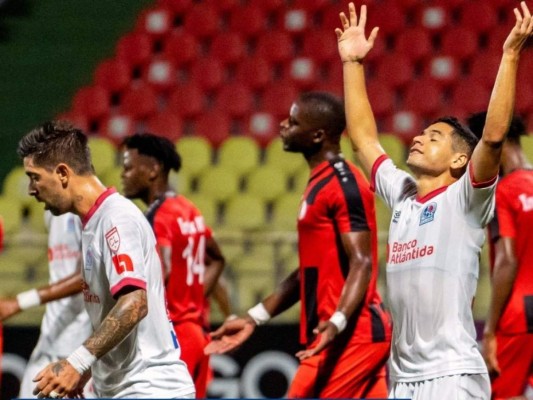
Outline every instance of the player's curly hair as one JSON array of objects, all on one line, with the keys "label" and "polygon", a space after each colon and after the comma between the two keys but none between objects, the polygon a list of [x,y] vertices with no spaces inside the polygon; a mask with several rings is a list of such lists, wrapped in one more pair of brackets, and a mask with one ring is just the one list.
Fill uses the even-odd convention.
[{"label": "player's curly hair", "polygon": [[[527,134],[526,126],[524,120],[520,116],[516,115],[512,118],[507,136],[507,140],[516,144],[520,144],[520,136]],[[469,127],[472,131],[479,139],[481,138],[486,121],[487,112],[484,111],[473,114],[468,117],[466,121]]]},{"label": "player's curly hair", "polygon": [[122,146],[128,149],[136,149],[139,154],[152,157],[163,166],[165,173],[167,173],[171,170],[179,171],[181,167],[181,158],[176,149],[175,146],[169,139],[149,133],[138,133],[128,137],[123,140]]},{"label": "player's curly hair", "polygon": [[21,158],[31,157],[35,165],[51,170],[60,163],[66,163],[77,175],[85,175],[94,173],[87,136],[81,131],[68,122],[64,121],[48,121],[30,131],[19,142],[17,152]]}]

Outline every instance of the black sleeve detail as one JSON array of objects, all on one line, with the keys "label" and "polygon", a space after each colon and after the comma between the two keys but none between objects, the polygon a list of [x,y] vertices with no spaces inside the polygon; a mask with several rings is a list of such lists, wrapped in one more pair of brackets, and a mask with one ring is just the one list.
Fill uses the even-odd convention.
[{"label": "black sleeve detail", "polygon": [[330,174],[321,180],[317,182],[314,186],[309,192],[309,193],[306,198],[306,202],[310,205],[313,204],[317,196],[321,189],[325,187],[330,180],[334,177],[334,174]]},{"label": "black sleeve detail", "polygon": [[304,273],[304,288],[305,300],[306,330],[307,343],[311,343],[315,336],[313,332],[314,328],[318,325],[318,312],[317,310],[318,306],[317,301],[318,279],[318,267],[307,267],[303,269]]}]

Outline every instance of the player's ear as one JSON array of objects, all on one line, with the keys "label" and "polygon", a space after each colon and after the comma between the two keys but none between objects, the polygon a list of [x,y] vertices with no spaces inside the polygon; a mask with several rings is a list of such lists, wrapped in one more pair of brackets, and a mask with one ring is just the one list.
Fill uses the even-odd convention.
[{"label": "player's ear", "polygon": [[54,171],[58,177],[61,182],[63,186],[66,186],[70,177],[71,171],[69,167],[64,163],[61,163],[56,166]]},{"label": "player's ear", "polygon": [[323,129],[319,129],[313,132],[313,142],[316,143],[322,142],[325,138],[326,133],[325,132]]},{"label": "player's ear", "polygon": [[455,170],[459,170],[465,168],[468,163],[469,159],[468,155],[465,153],[454,153],[451,163],[451,168]]}]

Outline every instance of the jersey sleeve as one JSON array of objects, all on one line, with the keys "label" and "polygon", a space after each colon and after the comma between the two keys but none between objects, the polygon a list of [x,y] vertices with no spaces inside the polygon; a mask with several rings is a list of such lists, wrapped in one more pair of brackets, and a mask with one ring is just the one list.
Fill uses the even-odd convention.
[{"label": "jersey sleeve", "polygon": [[501,183],[496,190],[496,217],[498,222],[498,226],[499,236],[502,236],[512,238],[516,238],[516,227],[514,215],[514,212],[511,201],[504,191],[504,187]]},{"label": "jersey sleeve", "polygon": [[472,164],[469,163],[467,172],[455,183],[451,186],[452,190],[449,191],[450,195],[456,196],[460,208],[465,214],[470,225],[474,227],[481,228],[485,227],[490,221],[494,215],[495,201],[495,193],[497,180],[497,176],[486,182],[475,182],[473,179],[473,173]]},{"label": "jersey sleeve", "polygon": [[145,250],[149,239],[146,235],[153,232],[147,232],[136,218],[138,217],[125,213],[121,215],[110,219],[103,233],[102,253],[111,294],[115,297],[124,287],[133,287],[142,289],[146,289],[146,278],[147,274],[146,267],[146,258]]},{"label": "jersey sleeve", "polygon": [[361,185],[353,173],[350,173],[338,178],[339,186],[334,186],[335,190],[332,195],[327,195],[326,200],[331,203],[327,206],[332,212],[332,216],[340,232],[345,233],[349,232],[366,231],[370,230],[369,224],[367,218],[367,209],[368,205],[363,200],[363,191],[369,191],[368,186]]},{"label": "jersey sleeve", "polygon": [[172,230],[169,224],[176,220],[173,218],[165,218],[165,215],[158,211],[154,218],[153,225],[153,229],[158,245],[165,247],[169,247],[172,246]]},{"label": "jersey sleeve", "polygon": [[414,180],[408,173],[397,168],[392,161],[387,155],[383,155],[377,159],[372,168],[371,179],[371,187],[379,196],[383,198],[388,207],[392,209],[397,202],[409,195],[416,194],[416,185]]}]

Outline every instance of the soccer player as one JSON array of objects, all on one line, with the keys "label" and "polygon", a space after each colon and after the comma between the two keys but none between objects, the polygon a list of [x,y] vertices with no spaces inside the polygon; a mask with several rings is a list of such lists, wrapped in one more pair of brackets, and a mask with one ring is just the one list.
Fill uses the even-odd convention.
[{"label": "soccer player", "polygon": [[182,346],[182,359],[186,364],[195,383],[197,398],[206,398],[206,391],[209,361],[203,350],[209,338],[204,328],[204,319],[206,298],[213,290],[224,267],[224,259],[217,243],[199,210],[185,197],[176,193],[170,186],[168,178],[170,170],[180,171],[181,159],[172,142],[165,138],[147,133],[127,137],[124,142],[122,181],[124,195],[131,199],[140,198],[148,207],[145,214],[153,228],[162,257],[168,309],[172,323]]},{"label": "soccer player", "polygon": [[300,267],[288,276],[273,293],[251,309],[245,317],[226,322],[212,334],[213,342],[205,349],[209,353],[222,353],[232,350],[244,342],[257,327],[301,300],[300,341],[306,348],[296,354],[301,362],[288,392],[288,398],[384,398],[387,394],[385,366],[390,350],[390,321],[376,287],[378,267],[377,260],[377,238],[374,199],[368,183],[360,171],[343,157],[340,151],[340,137],[345,128],[345,117],[342,101],[329,93],[311,92],[300,96],[291,107],[289,117],[280,123],[280,133],[285,151],[298,152],[304,156],[310,168],[310,178],[304,193],[297,219]]},{"label": "soccer player", "polygon": [[29,194],[33,196],[55,215],[71,212],[79,216],[82,222],[83,294],[85,305],[94,331],[86,341],[66,358],[49,364],[34,379],[36,386],[33,393],[41,397],[59,397],[79,395],[81,388],[92,372],[96,394],[100,397],[153,397],[170,398],[181,397],[192,398],[195,394],[193,383],[185,365],[180,359],[180,348],[168,319],[165,304],[161,262],[157,253],[155,237],[145,217],[133,203],[121,196],[113,189],[106,189],[94,174],[86,134],[65,123],[48,122],[27,133],[19,142],[18,153],[23,159],[24,167],[29,179]]},{"label": "soccer player", "polygon": [[[14,299],[0,299],[0,320],[4,320],[20,312],[35,306],[48,302],[58,296],[67,296],[61,300],[50,302],[47,306],[41,325],[39,340],[33,351],[27,366],[20,386],[19,397],[24,398],[31,398],[35,383],[31,380],[49,363],[66,357],[83,343],[85,339],[89,337],[92,331],[88,315],[85,310],[81,293],[81,222],[78,216],[68,213],[58,216],[53,216],[48,210],[45,214],[45,222],[48,232],[48,253],[50,282],[56,285],[26,291],[18,294]],[[84,391],[84,397],[95,397],[89,386]]]},{"label": "soccer player", "polygon": [[[501,178],[496,189],[496,214],[489,227],[489,238],[491,246],[491,265],[492,287],[489,311],[484,330],[482,352],[492,380],[492,391],[494,399],[507,398],[523,395],[528,385],[528,378],[533,370],[533,237],[531,233],[533,229],[533,167],[523,153],[520,142],[520,136],[527,134],[525,125],[522,119],[515,116],[512,121],[507,138],[502,150]],[[485,125],[486,113],[482,112],[468,117],[468,125],[475,134],[480,136]]]},{"label": "soccer player", "polygon": [[340,13],[342,28],[336,29],[340,57],[343,64],[345,102],[348,133],[362,165],[372,178],[372,186],[393,211],[388,238],[387,289],[394,323],[390,374],[392,382],[391,397],[415,399],[490,398],[490,384],[485,364],[477,346],[471,306],[476,291],[480,250],[484,240],[484,227],[491,219],[494,207],[494,196],[503,144],[513,112],[517,70],[520,53],[533,28],[533,22],[526,4],[521,2],[521,11],[515,9],[516,22],[504,44],[501,62],[488,109],[487,123],[480,141],[454,118],[440,118],[414,138],[406,161],[414,176],[397,168],[387,156],[380,145],[375,121],[365,88],[364,59],[373,46],[379,28],[374,28],[367,39],[365,35],[366,7],[362,6],[360,16],[356,14],[354,3],[349,3],[349,16]]}]

